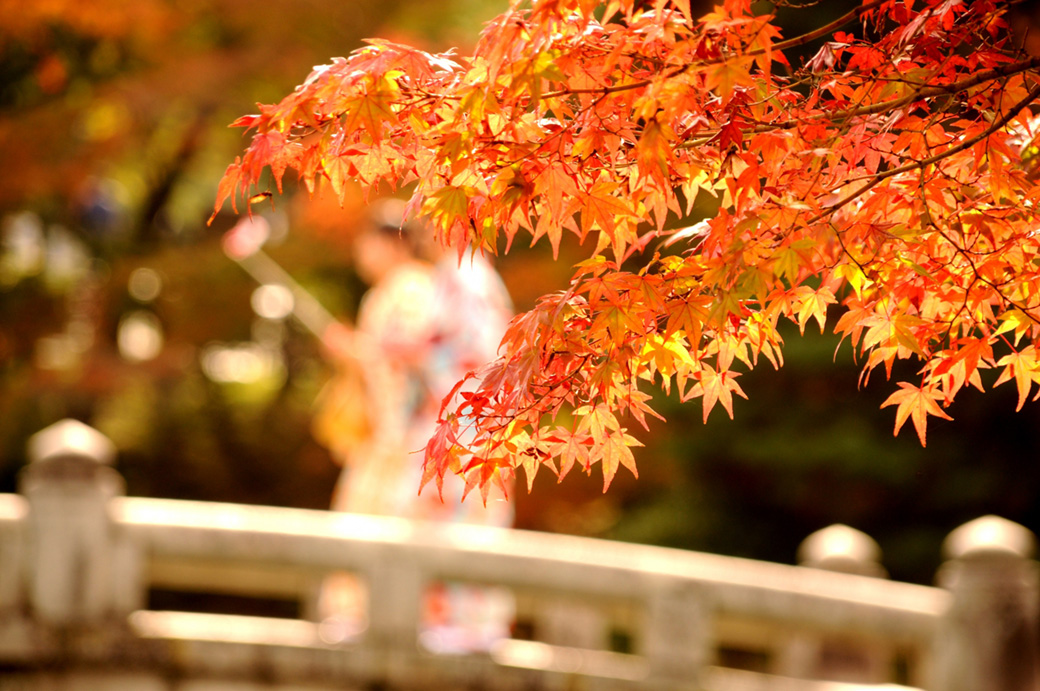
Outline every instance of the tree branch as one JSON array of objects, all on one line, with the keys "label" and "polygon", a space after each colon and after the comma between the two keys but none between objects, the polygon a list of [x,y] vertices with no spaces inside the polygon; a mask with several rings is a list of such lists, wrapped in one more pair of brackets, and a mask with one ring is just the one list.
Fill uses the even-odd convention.
[{"label": "tree branch", "polygon": [[834,213],[868,191],[887,178],[903,173],[926,167],[961,151],[967,149],[990,136],[1005,125],[1030,103],[1040,97],[1040,81],[1029,90],[1026,96],[1017,103],[1004,115],[996,120],[981,133],[942,152],[917,162],[911,163],[889,170],[877,173],[872,181],[838,201],[824,212],[810,220],[810,224],[817,222],[825,217]]}]

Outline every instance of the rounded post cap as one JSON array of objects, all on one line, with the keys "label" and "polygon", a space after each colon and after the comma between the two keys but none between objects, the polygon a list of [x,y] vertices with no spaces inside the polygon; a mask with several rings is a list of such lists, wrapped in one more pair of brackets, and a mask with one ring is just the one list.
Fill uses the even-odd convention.
[{"label": "rounded post cap", "polygon": [[869,575],[884,575],[884,569],[880,566],[881,556],[881,549],[875,540],[863,532],[842,524],[834,524],[810,534],[799,546],[797,556],[799,564],[816,568]]},{"label": "rounded post cap", "polygon": [[36,463],[60,457],[73,457],[89,459],[104,465],[112,465],[116,456],[116,447],[106,436],[93,428],[75,419],[64,419],[49,426],[33,435],[28,441],[27,450],[30,463]]},{"label": "rounded post cap", "polygon": [[943,544],[943,556],[948,559],[959,559],[991,555],[999,555],[1032,558],[1036,549],[1036,539],[1032,532],[1021,525],[994,515],[988,515],[973,520],[957,528],[949,534]]}]

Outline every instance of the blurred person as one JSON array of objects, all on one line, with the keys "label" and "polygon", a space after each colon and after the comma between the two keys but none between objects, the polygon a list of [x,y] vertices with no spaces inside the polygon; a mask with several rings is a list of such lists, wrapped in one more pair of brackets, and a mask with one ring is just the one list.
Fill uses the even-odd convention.
[{"label": "blurred person", "polygon": [[[315,422],[315,433],[344,467],[330,503],[333,510],[507,527],[513,523],[512,503],[501,494],[489,496],[486,506],[477,492],[463,500],[464,482],[456,476],[445,480],[442,496],[432,486],[419,493],[425,444],[434,432],[442,400],[466,373],[494,359],[513,307],[501,279],[484,256],[470,252],[459,261],[458,254],[435,247],[430,229],[403,222],[403,202],[385,199],[372,207],[372,224],[355,242],[355,263],[359,276],[370,286],[359,307],[356,329],[335,326],[323,340],[338,372],[324,393]],[[498,589],[444,583],[432,585],[424,604],[422,638],[428,647],[445,651],[485,650],[494,640],[508,635],[512,598]],[[338,573],[325,584],[319,609],[322,615],[351,627],[363,609],[363,589],[355,578]]]}]

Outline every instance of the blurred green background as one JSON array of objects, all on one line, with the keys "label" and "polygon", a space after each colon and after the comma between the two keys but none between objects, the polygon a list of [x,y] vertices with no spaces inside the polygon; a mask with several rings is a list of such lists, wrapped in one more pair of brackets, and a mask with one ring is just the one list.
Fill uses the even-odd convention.
[{"label": "blurred green background", "polygon": [[[388,37],[436,49],[473,44],[481,23],[504,9],[504,0],[351,0],[272,0],[262,4],[240,0],[57,0],[47,3],[0,3],[0,292],[0,492],[14,492],[28,436],[63,417],[76,417],[104,431],[119,447],[118,467],[133,495],[325,508],[339,469],[310,435],[314,399],[330,373],[312,337],[289,322],[258,316],[251,303],[256,284],[220,251],[220,237],[235,220],[227,214],[206,227],[219,175],[246,143],[227,123],[291,91],[314,66],[356,48],[364,36]],[[940,541],[956,525],[992,512],[1040,530],[1040,475],[1035,458],[1040,405],[1015,413],[1016,393],[1009,385],[988,393],[966,392],[951,411],[955,422],[931,421],[928,449],[922,449],[911,429],[892,437],[893,409],[877,409],[893,387],[879,373],[863,388],[851,351],[832,337],[790,330],[784,368],[775,373],[766,365],[741,379],[750,401],[736,400],[734,422],[718,411],[702,426],[700,405],[658,402],[669,423],[655,423],[637,454],[641,478],[620,477],[604,496],[600,478],[573,475],[560,485],[543,473],[532,494],[518,493],[518,527],[653,543],[792,563],[798,543],[811,532],[836,521],[853,525],[879,540],[889,573],[902,580],[930,582],[940,559]],[[350,236],[363,212],[359,201],[310,200],[288,192],[267,213],[276,230],[268,251],[335,313],[350,317],[364,288],[350,267]],[[498,263],[519,309],[566,283],[580,248],[566,247],[561,262],[553,263],[547,246],[516,249]],[[784,16],[787,36],[843,10],[840,2]]]}]

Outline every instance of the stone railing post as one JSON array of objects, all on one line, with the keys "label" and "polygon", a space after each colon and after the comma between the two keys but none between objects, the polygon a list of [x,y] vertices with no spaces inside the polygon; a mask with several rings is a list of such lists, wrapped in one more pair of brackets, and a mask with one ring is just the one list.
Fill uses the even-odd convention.
[{"label": "stone railing post", "polygon": [[23,497],[16,495],[0,495],[0,621],[15,615],[21,611],[24,598],[23,562],[24,556],[24,526],[27,507]]},{"label": "stone railing post", "polygon": [[423,596],[426,581],[418,568],[414,564],[386,559],[371,565],[363,571],[367,582],[368,610],[368,625],[363,638],[364,642],[382,662],[381,674],[383,681],[393,687],[399,678],[407,678],[409,670],[408,666],[417,649]]},{"label": "stone railing post", "polygon": [[[892,664],[892,651],[879,643],[852,636],[828,637],[800,632],[789,635],[779,654],[778,673],[796,678],[865,683],[879,683],[887,681]],[[817,531],[806,538],[798,549],[798,563],[803,566],[857,575],[883,578],[888,575],[880,563],[881,551],[875,540],[865,533],[845,525],[835,524]]]},{"label": "stone railing post", "polygon": [[608,624],[602,608],[596,608],[593,603],[578,598],[560,599],[548,599],[544,606],[536,612],[535,628],[537,640],[554,645],[591,649],[605,649],[609,647]]},{"label": "stone railing post", "polygon": [[1031,558],[1035,550],[1035,536],[1023,526],[995,516],[985,516],[959,527],[949,535],[943,546],[946,559],[937,576],[938,584],[952,593],[952,603],[937,644],[937,691],[1035,691],[1040,688],[1038,629],[1040,625],[1040,584],[1037,565]]},{"label": "stone railing post", "polygon": [[137,566],[133,551],[117,534],[109,515],[109,500],[124,493],[122,477],[111,467],[116,449],[101,433],[78,421],[66,419],[40,431],[29,440],[29,463],[20,476],[20,491],[28,503],[25,580],[31,616],[41,623],[61,628],[96,623],[111,616],[124,615],[140,605],[139,581],[135,578]]},{"label": "stone railing post", "polygon": [[646,628],[644,633],[643,652],[649,663],[651,676],[646,688],[659,689],[701,689],[701,677],[708,665],[714,662],[712,651],[714,647],[709,608],[700,589],[690,586],[677,588],[664,588],[652,593],[648,602]]}]

